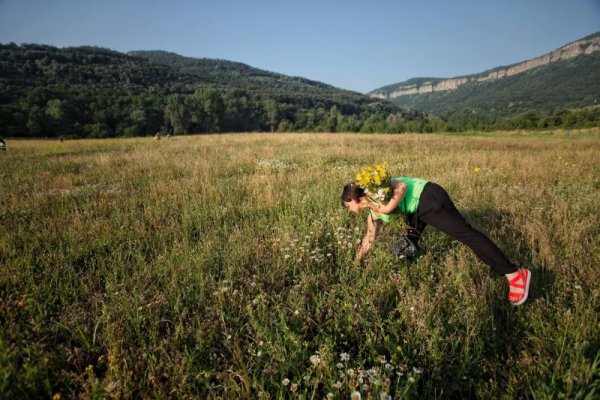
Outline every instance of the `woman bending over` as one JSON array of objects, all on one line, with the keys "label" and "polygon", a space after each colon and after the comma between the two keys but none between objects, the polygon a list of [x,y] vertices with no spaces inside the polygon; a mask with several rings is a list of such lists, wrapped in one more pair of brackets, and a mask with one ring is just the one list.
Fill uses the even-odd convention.
[{"label": "woman bending over", "polygon": [[341,198],[343,205],[351,212],[358,213],[367,208],[370,212],[367,219],[368,229],[356,256],[356,262],[360,263],[369,250],[374,240],[381,223],[389,221],[389,214],[400,212],[404,215],[410,227],[406,238],[416,246],[420,236],[426,226],[430,225],[466,245],[475,253],[477,257],[492,268],[497,274],[506,278],[509,285],[508,300],[515,305],[519,305],[525,302],[528,296],[531,273],[529,269],[520,269],[509,261],[497,246],[486,236],[472,227],[458,211],[446,191],[440,185],[420,178],[399,177],[392,179],[392,196],[387,204],[380,203],[370,198],[363,188],[354,183],[349,183],[344,187]]}]

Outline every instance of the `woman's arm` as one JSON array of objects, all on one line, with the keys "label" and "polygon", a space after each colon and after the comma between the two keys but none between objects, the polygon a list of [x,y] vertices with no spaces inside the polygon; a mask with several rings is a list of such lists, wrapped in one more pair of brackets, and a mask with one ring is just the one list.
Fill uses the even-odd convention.
[{"label": "woman's arm", "polygon": [[372,243],[375,239],[378,229],[381,223],[380,221],[374,220],[373,216],[369,213],[368,220],[368,227],[367,232],[361,243],[360,247],[356,255],[355,260],[355,264],[360,264],[366,254],[369,250]]},{"label": "woman's arm", "polygon": [[392,184],[393,189],[393,193],[390,201],[386,204],[382,204],[380,203],[379,207],[372,204],[369,205],[370,208],[376,212],[384,214],[389,214],[393,212],[404,198],[406,193],[407,185],[404,181],[393,181]]}]

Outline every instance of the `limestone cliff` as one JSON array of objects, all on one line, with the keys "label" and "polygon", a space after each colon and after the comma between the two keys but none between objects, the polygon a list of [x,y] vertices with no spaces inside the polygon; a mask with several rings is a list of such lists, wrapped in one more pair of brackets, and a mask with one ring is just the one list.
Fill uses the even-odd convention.
[{"label": "limestone cliff", "polygon": [[402,85],[402,84],[390,90],[377,89],[370,93],[370,97],[385,99],[389,99],[407,95],[428,93],[442,91],[453,90],[466,83],[473,82],[478,82],[491,81],[519,74],[534,68],[554,62],[571,58],[584,54],[590,54],[600,50],[600,34],[596,34],[586,38],[573,42],[551,52],[536,58],[506,67],[501,67],[478,74],[468,76],[445,79],[433,79],[415,84]]}]

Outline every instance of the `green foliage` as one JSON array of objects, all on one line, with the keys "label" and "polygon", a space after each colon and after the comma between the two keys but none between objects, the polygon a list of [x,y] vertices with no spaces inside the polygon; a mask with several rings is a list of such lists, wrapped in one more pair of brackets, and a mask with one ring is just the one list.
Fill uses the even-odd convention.
[{"label": "green foliage", "polygon": [[[285,76],[249,67],[243,64],[220,60],[195,59],[164,52],[134,52],[129,55],[94,47],[58,48],[41,45],[9,45],[0,45],[0,122],[7,136],[58,136],[109,137],[153,134],[160,130],[178,133],[205,132],[276,131],[284,120],[282,129],[307,130],[337,130],[338,115],[352,116],[357,122],[352,129],[357,132],[365,120],[375,113],[386,115],[392,112],[401,112],[390,103],[376,101],[364,95],[301,78]],[[333,108],[337,111],[334,117],[326,113]]]},{"label": "green foliage", "polygon": [[431,124],[445,131],[454,132],[483,130],[487,131],[498,130],[516,130],[520,129],[531,130],[544,130],[556,128],[571,129],[578,129],[596,127],[600,126],[600,106],[594,106],[581,109],[563,110],[554,110],[547,113],[543,113],[532,110],[505,117],[497,117],[472,110],[465,109],[457,111],[449,111],[441,114],[438,124]]},{"label": "green foliage", "polygon": [[154,63],[172,67],[181,72],[198,77],[217,88],[234,88],[243,90],[253,96],[263,99],[274,99],[277,103],[294,104],[303,108],[309,108],[322,107],[329,108],[335,105],[345,114],[352,114],[360,112],[365,106],[376,102],[357,92],[339,89],[329,85],[299,77],[291,77],[250,67],[245,64],[223,60],[204,59],[184,57],[176,54],[162,51],[135,51],[128,54],[148,60]]}]

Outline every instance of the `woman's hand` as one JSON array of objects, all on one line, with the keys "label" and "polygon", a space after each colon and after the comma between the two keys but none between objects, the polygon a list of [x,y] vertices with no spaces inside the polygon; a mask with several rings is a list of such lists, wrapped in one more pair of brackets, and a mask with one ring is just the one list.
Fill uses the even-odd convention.
[{"label": "woman's hand", "polygon": [[355,258],[355,265],[360,265],[368,252],[370,248],[376,237],[377,232],[380,225],[380,221],[374,220],[372,216],[373,215],[369,215],[367,221],[367,231],[361,243],[358,251]]},{"label": "woman's hand", "polygon": [[407,186],[406,182],[400,181],[393,181],[392,185],[393,187],[393,194],[389,202],[385,205],[380,204],[375,211],[384,214],[389,214],[396,210],[398,206],[406,194]]}]

